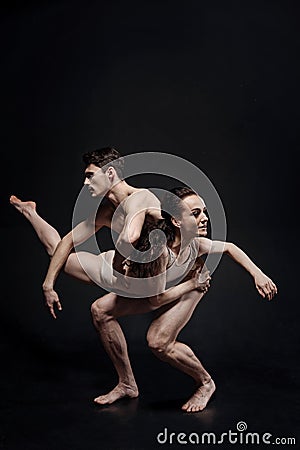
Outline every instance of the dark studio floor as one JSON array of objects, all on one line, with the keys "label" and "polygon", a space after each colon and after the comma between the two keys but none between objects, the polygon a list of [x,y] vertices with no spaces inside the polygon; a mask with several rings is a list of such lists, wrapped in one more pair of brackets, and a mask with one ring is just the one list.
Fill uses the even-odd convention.
[{"label": "dark studio floor", "polygon": [[[236,425],[242,421],[246,423],[248,432],[259,433],[260,437],[265,433],[272,433],[271,442],[276,438],[299,438],[299,388],[296,383],[298,372],[288,357],[282,364],[273,356],[265,358],[250,351],[245,358],[236,351],[231,359],[229,353],[215,359],[206,357],[206,363],[217,385],[217,390],[211,401],[203,412],[192,414],[181,412],[180,407],[193,391],[193,383],[189,378],[157,360],[146,348],[131,348],[132,363],[140,389],[140,398],[130,400],[121,400],[113,405],[105,407],[95,406],[92,401],[94,397],[111,389],[116,381],[114,372],[105,354],[95,340],[87,350],[82,346],[70,354],[61,348],[54,353],[42,347],[25,349],[24,343],[17,349],[9,350],[8,362],[2,370],[2,416],[0,448],[11,450],[46,450],[133,449],[143,449],[164,447],[179,448],[183,445],[176,441],[178,433],[197,433],[200,437],[203,432],[215,433],[217,440],[224,432],[237,432]],[[167,428],[167,441],[164,445],[157,443],[157,436]],[[241,444],[234,445],[224,439],[223,448],[242,448]],[[205,442],[200,448],[209,448],[212,444]],[[98,359],[91,353],[98,350]],[[170,438],[172,432],[177,434]]]}]

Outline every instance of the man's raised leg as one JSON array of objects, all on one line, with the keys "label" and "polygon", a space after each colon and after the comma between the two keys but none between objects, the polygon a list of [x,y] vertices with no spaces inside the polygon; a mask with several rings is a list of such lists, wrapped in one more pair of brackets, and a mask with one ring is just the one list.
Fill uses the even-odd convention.
[{"label": "man's raised leg", "polygon": [[148,331],[147,338],[149,346],[155,355],[160,359],[189,375],[195,380],[197,388],[193,396],[183,405],[182,409],[188,412],[196,412],[204,409],[215,390],[215,385],[211,377],[199,360],[188,346],[176,340],[179,333],[190,319],[198,303],[204,294],[197,291],[192,291],[184,295],[176,302],[159,309],[158,316],[151,324]]},{"label": "man's raised leg", "polygon": [[[61,238],[57,230],[42,218],[36,211],[36,203],[33,201],[22,201],[15,196],[10,196],[10,202],[32,225],[41,243],[45,248],[50,258],[52,257],[59,242],[60,242]],[[87,252],[79,252],[80,261],[76,253],[71,253],[68,258],[65,265],[64,270],[66,273],[74,278],[87,283],[94,284],[82,267],[80,260],[84,261],[85,265],[89,268],[89,273],[97,274],[95,269],[99,266],[98,256]]]}]

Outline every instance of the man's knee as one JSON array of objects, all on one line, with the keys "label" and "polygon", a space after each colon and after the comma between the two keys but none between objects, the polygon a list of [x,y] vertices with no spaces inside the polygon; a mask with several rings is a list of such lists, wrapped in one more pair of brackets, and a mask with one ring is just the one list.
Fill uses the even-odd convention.
[{"label": "man's knee", "polygon": [[168,336],[162,332],[158,332],[160,333],[150,331],[149,333],[148,331],[147,337],[148,345],[152,352],[158,355],[158,356],[162,356],[170,354],[172,351],[173,346],[171,342],[169,340]]},{"label": "man's knee", "polygon": [[96,301],[92,303],[91,308],[91,313],[94,321],[98,323],[101,322],[107,321],[111,316],[105,305],[105,302],[102,301],[102,299],[97,299]]}]

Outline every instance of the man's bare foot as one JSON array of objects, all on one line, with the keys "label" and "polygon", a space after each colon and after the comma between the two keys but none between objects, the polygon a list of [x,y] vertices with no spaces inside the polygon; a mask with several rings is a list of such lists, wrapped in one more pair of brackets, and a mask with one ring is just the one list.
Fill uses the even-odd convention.
[{"label": "man's bare foot", "polygon": [[206,406],[211,397],[215,391],[216,389],[214,381],[211,378],[208,382],[204,384],[199,387],[191,398],[182,406],[182,410],[186,411],[187,412],[195,412],[202,411]]},{"label": "man's bare foot", "polygon": [[16,196],[12,195],[10,198],[10,203],[19,211],[26,216],[31,215],[29,214],[36,211],[36,203],[32,201],[22,201],[18,198]]},{"label": "man's bare foot", "polygon": [[110,404],[111,404],[120,399],[126,397],[134,398],[138,397],[139,393],[137,387],[138,386],[134,386],[130,387],[120,383],[111,391],[107,394],[106,395],[102,395],[94,399],[94,402],[101,405]]}]

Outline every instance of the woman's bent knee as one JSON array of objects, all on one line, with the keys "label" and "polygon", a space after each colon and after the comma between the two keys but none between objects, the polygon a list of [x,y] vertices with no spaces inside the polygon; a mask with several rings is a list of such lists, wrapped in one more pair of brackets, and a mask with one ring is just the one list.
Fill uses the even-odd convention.
[{"label": "woman's bent knee", "polygon": [[89,284],[93,284],[93,282],[86,272],[83,268],[80,262],[76,253],[71,253],[68,257],[64,267],[64,272],[70,276],[78,280]]}]

